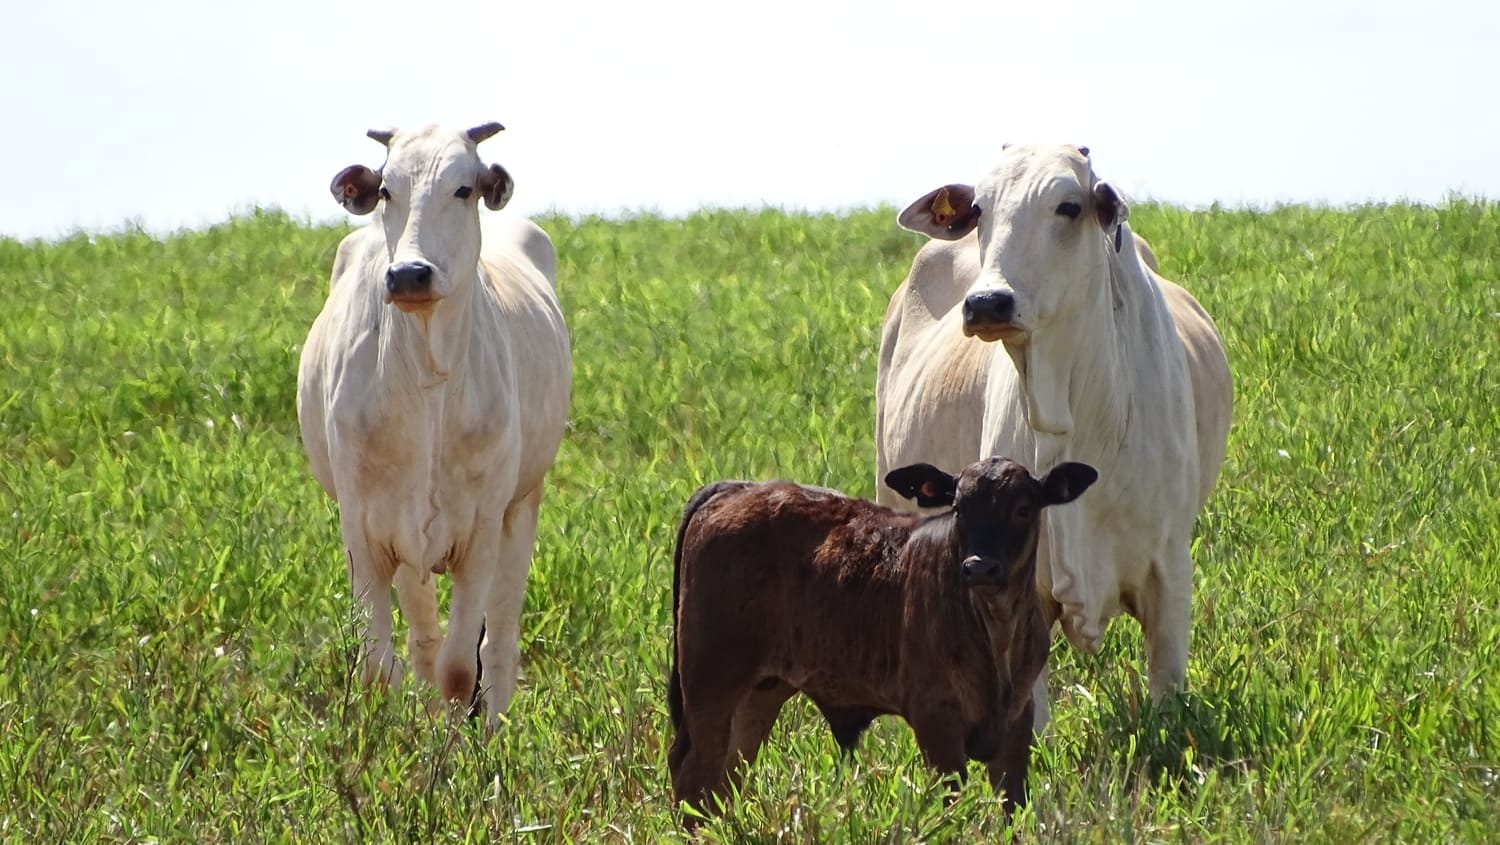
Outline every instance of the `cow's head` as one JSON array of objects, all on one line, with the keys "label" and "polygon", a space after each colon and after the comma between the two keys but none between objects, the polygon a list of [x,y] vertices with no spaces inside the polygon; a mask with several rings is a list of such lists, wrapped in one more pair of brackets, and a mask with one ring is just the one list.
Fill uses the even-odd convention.
[{"label": "cow's head", "polygon": [[1107,250],[1120,251],[1128,209],[1117,190],[1094,176],[1086,148],[1070,146],[1007,146],[998,165],[975,186],[954,184],[935,189],[907,207],[898,217],[902,227],[937,238],[956,241],[977,228],[982,271],[966,294],[963,306],[964,333],[977,338],[1019,345],[1087,297],[1097,278],[1106,272]]},{"label": "cow's head", "polygon": [[960,550],[961,580],[966,586],[1003,588],[1012,583],[1032,584],[1037,541],[1043,508],[1073,501],[1098,479],[1096,470],[1087,464],[1064,461],[1038,480],[1024,466],[1007,458],[993,457],[972,464],[956,477],[928,464],[917,464],[890,471],[884,482],[893,490],[925,507],[952,505],[955,538]]},{"label": "cow's head", "polygon": [[385,272],[386,300],[406,312],[428,313],[453,292],[456,280],[472,278],[480,252],[480,233],[477,204],[482,199],[490,209],[499,209],[509,201],[514,185],[508,173],[498,164],[484,165],[475,146],[503,129],[499,123],[487,123],[461,132],[431,127],[410,131],[371,130],[367,135],[389,148],[383,169],[375,172],[362,165],[352,165],[336,174],[330,188],[336,200],[351,213],[362,215],[380,208],[376,223],[383,228],[390,261]]}]

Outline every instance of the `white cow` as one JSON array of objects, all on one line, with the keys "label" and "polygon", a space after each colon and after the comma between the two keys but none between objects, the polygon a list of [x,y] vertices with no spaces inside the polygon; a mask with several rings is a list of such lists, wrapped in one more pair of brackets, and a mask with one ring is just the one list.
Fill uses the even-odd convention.
[{"label": "white cow", "polygon": [[[368,133],[389,148],[380,172],[355,164],[337,174],[330,189],[345,208],[357,214],[375,213],[373,223],[345,237],[334,260],[330,294],[306,341],[299,368],[298,412],[303,441],[316,479],[338,502],[353,594],[369,614],[361,625],[366,683],[399,683],[401,668],[393,653],[391,583],[409,627],[408,646],[415,672],[448,699],[467,703],[476,682],[475,649],[486,629],[480,653],[487,718],[492,725],[507,708],[517,679],[519,619],[533,549],[544,478],[559,448],[569,407],[571,374],[569,339],[555,291],[555,254],[547,234],[524,218],[487,226],[481,250],[480,201],[497,210],[508,202],[514,183],[502,167],[481,162],[475,146],[503,128],[494,122],[463,132],[436,128]],[[447,572],[453,577],[447,638],[440,631],[432,574]]]},{"label": "white cow", "polygon": [[[1099,482],[1069,510],[1047,513],[1038,559],[1038,588],[1071,642],[1092,652],[1107,621],[1124,610],[1139,620],[1145,634],[1150,692],[1157,697],[1185,682],[1192,578],[1190,547],[1195,518],[1215,484],[1225,453],[1233,396],[1223,344],[1210,317],[1186,291],[1154,273],[1154,255],[1128,230],[1126,205],[1117,191],[1094,175],[1086,148],[1063,146],[1007,147],[1000,162],[977,186],[949,185],[929,193],[900,213],[901,226],[936,238],[919,250],[907,279],[891,299],[883,330],[877,382],[877,477],[896,467],[925,461],[951,472],[987,456],[1010,456],[1043,472],[1065,460],[1088,462],[1099,470]],[[1045,675],[1036,688],[1038,723],[1046,720]],[[878,498],[893,507],[905,501],[882,487]]]}]

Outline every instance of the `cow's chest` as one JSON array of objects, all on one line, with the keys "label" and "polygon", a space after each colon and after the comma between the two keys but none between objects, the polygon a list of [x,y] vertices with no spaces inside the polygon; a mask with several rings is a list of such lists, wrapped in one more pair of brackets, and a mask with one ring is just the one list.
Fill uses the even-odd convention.
[{"label": "cow's chest", "polygon": [[361,522],[372,545],[388,549],[395,559],[428,569],[445,563],[474,542],[476,534],[487,525],[497,524],[513,491],[519,459],[519,431],[513,411],[497,400],[475,401],[468,397],[438,394],[417,402],[375,404],[352,410],[340,421],[340,442],[336,447],[341,488],[349,488],[353,496],[340,495],[341,509],[347,500],[361,512]]}]

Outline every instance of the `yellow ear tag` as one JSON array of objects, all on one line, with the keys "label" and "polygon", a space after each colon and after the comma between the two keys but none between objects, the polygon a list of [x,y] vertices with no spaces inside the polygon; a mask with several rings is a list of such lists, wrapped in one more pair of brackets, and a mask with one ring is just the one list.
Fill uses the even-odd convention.
[{"label": "yellow ear tag", "polygon": [[950,204],[948,188],[940,188],[930,204],[930,209],[937,225],[946,225],[957,217],[957,210]]}]

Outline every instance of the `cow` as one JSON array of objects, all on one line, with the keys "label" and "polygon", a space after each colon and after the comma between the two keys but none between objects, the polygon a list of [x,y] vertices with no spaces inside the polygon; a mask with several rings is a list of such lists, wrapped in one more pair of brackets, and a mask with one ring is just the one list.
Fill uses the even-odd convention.
[{"label": "cow", "polygon": [[[535,539],[544,479],[560,446],[570,402],[571,366],[569,338],[555,290],[555,255],[549,237],[528,219],[507,217],[481,231],[479,203],[500,210],[512,195],[513,181],[503,166],[481,162],[476,146],[503,129],[497,122],[462,131],[432,127],[367,133],[388,148],[381,171],[355,164],[337,173],[330,187],[336,201],[355,215],[375,214],[371,223],[346,236],[337,249],[327,301],[311,328],[300,358],[297,406],[303,444],[316,480],[337,503],[353,598],[363,607],[358,629],[366,684],[398,684],[403,673],[392,646],[391,584],[409,628],[408,651],[415,673],[448,700],[467,704],[475,694],[476,668],[482,671],[484,712],[491,726],[508,707],[517,680],[519,620]],[[453,578],[447,635],[439,627],[433,574]]]},{"label": "cow", "polygon": [[961,778],[968,759],[982,761],[1008,809],[1023,802],[1032,735],[1032,686],[1046,661],[1049,637],[1035,585],[1035,553],[1042,509],[1074,500],[1096,480],[1095,469],[1080,463],[1062,463],[1038,481],[1018,462],[991,457],[968,466],[956,477],[924,463],[895,470],[885,480],[896,492],[943,511],[925,517],[819,488],[783,482],[724,481],[698,489],[685,507],[674,552],[672,664],[668,681],[668,705],[675,736],[668,755],[674,797],[708,814],[743,765],[750,766],[784,703],[798,691],[814,700],[846,753],[876,716],[897,713],[911,725],[927,763],[945,775]]},{"label": "cow", "polygon": [[[1233,391],[1224,346],[1212,319],[1187,291],[1156,274],[1154,254],[1130,229],[1122,192],[1095,175],[1087,147],[1007,146],[998,165],[976,185],[950,184],[929,192],[899,213],[900,226],[933,238],[921,248],[887,308],[878,361],[876,430],[877,478],[892,467],[923,461],[951,471],[984,456],[1009,455],[1041,471],[1065,459],[1096,466],[1105,480],[1085,503],[1046,514],[1036,572],[1050,626],[1058,618],[1070,643],[1096,651],[1106,622],[1124,610],[1141,622],[1146,645],[1149,690],[1155,699],[1185,685],[1192,576],[1190,545],[1196,516],[1213,490],[1227,447]],[[1038,728],[1048,720],[1045,670],[1036,690]],[[904,503],[883,490],[877,500],[898,507]]]}]

